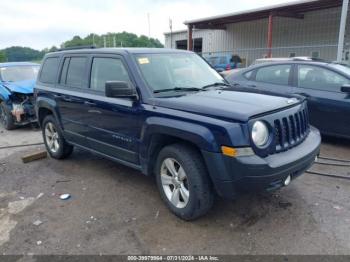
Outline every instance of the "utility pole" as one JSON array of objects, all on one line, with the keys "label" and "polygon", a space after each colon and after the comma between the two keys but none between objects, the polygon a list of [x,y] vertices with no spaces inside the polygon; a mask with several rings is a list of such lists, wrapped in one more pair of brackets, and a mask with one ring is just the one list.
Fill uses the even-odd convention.
[{"label": "utility pole", "polygon": [[170,48],[172,48],[172,22],[171,18],[169,18],[169,22],[170,34]]},{"label": "utility pole", "polygon": [[343,0],[343,1],[340,26],[339,33],[338,47],[337,54],[337,62],[342,62],[344,46],[344,42],[346,26],[347,17],[349,2],[349,0]]},{"label": "utility pole", "polygon": [[106,48],[106,36],[103,36],[104,42],[104,48]]},{"label": "utility pole", "polygon": [[113,47],[116,47],[116,38],[114,34],[113,39]]},{"label": "utility pole", "polygon": [[95,36],[93,32],[92,36],[92,40],[93,44],[92,42],[93,46],[95,46],[95,39],[94,38]]},{"label": "utility pole", "polygon": [[151,37],[150,34],[151,36],[150,29],[150,13],[147,13],[148,25],[148,37],[151,38]]}]

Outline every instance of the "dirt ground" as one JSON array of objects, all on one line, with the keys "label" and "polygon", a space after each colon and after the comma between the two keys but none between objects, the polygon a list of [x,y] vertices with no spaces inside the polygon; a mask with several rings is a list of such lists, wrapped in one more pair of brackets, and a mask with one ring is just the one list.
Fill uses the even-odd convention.
[{"label": "dirt ground", "polygon": [[[8,149],[0,149],[0,254],[176,254],[350,254],[350,180],[305,174],[294,181],[291,185],[271,194],[260,193],[245,195],[234,201],[218,199],[208,215],[194,222],[184,222],[172,215],[161,201],[154,181],[134,170],[77,149],[70,158],[61,162],[48,158],[26,164],[22,163],[20,157],[29,152],[32,152],[43,146],[34,146]],[[0,128],[0,147],[13,145],[42,142],[41,132],[28,127],[8,132]],[[327,139],[323,142],[321,155],[350,159],[350,142],[336,139]],[[314,170],[350,177],[350,168],[315,165]],[[61,193],[71,193],[71,198],[65,201],[58,199]]]}]

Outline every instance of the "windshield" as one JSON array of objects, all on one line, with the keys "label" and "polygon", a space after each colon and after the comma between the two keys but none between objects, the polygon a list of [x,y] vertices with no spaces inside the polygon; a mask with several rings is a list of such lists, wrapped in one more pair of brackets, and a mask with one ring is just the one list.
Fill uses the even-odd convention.
[{"label": "windshield", "polygon": [[350,66],[339,64],[330,64],[330,66],[340,71],[350,77]]},{"label": "windshield", "polygon": [[21,81],[28,80],[35,80],[37,76],[39,70],[39,66],[12,66],[10,67],[4,67],[0,68],[0,79],[2,79],[2,81],[11,82]]},{"label": "windshield", "polygon": [[177,88],[177,90],[185,91],[188,87],[188,91],[197,89],[201,89],[206,86],[220,83],[225,84],[224,79],[202,59],[202,58],[195,54],[183,53],[184,54],[175,53],[171,54],[141,54],[135,55],[137,63],[149,87],[156,93],[162,90],[173,90]]}]

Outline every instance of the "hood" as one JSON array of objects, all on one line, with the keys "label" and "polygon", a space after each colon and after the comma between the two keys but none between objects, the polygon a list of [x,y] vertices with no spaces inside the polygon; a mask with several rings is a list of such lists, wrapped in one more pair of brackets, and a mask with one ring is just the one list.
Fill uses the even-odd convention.
[{"label": "hood", "polygon": [[303,100],[296,98],[290,98],[278,96],[246,92],[242,92],[230,90],[212,90],[208,91],[197,92],[182,96],[165,98],[155,98],[154,103],[159,106],[190,112],[208,116],[236,120],[244,122],[248,121],[251,117],[267,113],[273,111],[277,111],[300,103]]},{"label": "hood", "polygon": [[31,94],[33,93],[33,89],[35,84],[35,80],[24,80],[26,81],[8,82],[4,82],[3,84],[9,91],[18,93],[27,94]]}]

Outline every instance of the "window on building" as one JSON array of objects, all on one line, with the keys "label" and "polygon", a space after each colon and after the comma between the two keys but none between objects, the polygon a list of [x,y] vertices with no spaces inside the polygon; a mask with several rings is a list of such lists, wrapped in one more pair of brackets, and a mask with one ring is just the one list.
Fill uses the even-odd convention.
[{"label": "window on building", "polygon": [[290,72],[291,70],[291,65],[275,65],[273,66],[269,66],[263,67],[257,70],[256,77],[256,81],[258,82],[262,82],[281,85],[288,85]]},{"label": "window on building", "polygon": [[327,69],[320,67],[316,66],[304,65],[298,65],[298,86],[302,88],[319,89],[319,90],[332,91],[341,92],[341,87],[345,84],[349,84],[349,80],[337,73]]},{"label": "window on building", "polygon": [[91,75],[91,81],[90,86],[92,90],[104,92],[105,90],[105,83],[108,81],[121,81],[130,82],[130,79],[126,70],[121,60],[113,58],[94,58],[93,61]]},{"label": "window on building", "polygon": [[50,57],[46,59],[43,64],[40,76],[40,82],[50,84],[54,84],[56,80],[58,70],[59,62],[59,58],[57,57]]},{"label": "window on building", "polygon": [[296,57],[296,53],[295,52],[291,52],[289,55],[290,58]]},{"label": "window on building", "polygon": [[311,53],[311,57],[314,58],[320,58],[320,52],[318,51],[312,51]]},{"label": "window on building", "polygon": [[83,87],[83,83],[85,75],[85,71],[86,67],[87,59],[86,57],[71,57],[69,63],[67,71],[66,84],[67,85],[71,87],[75,87],[79,88]]}]

